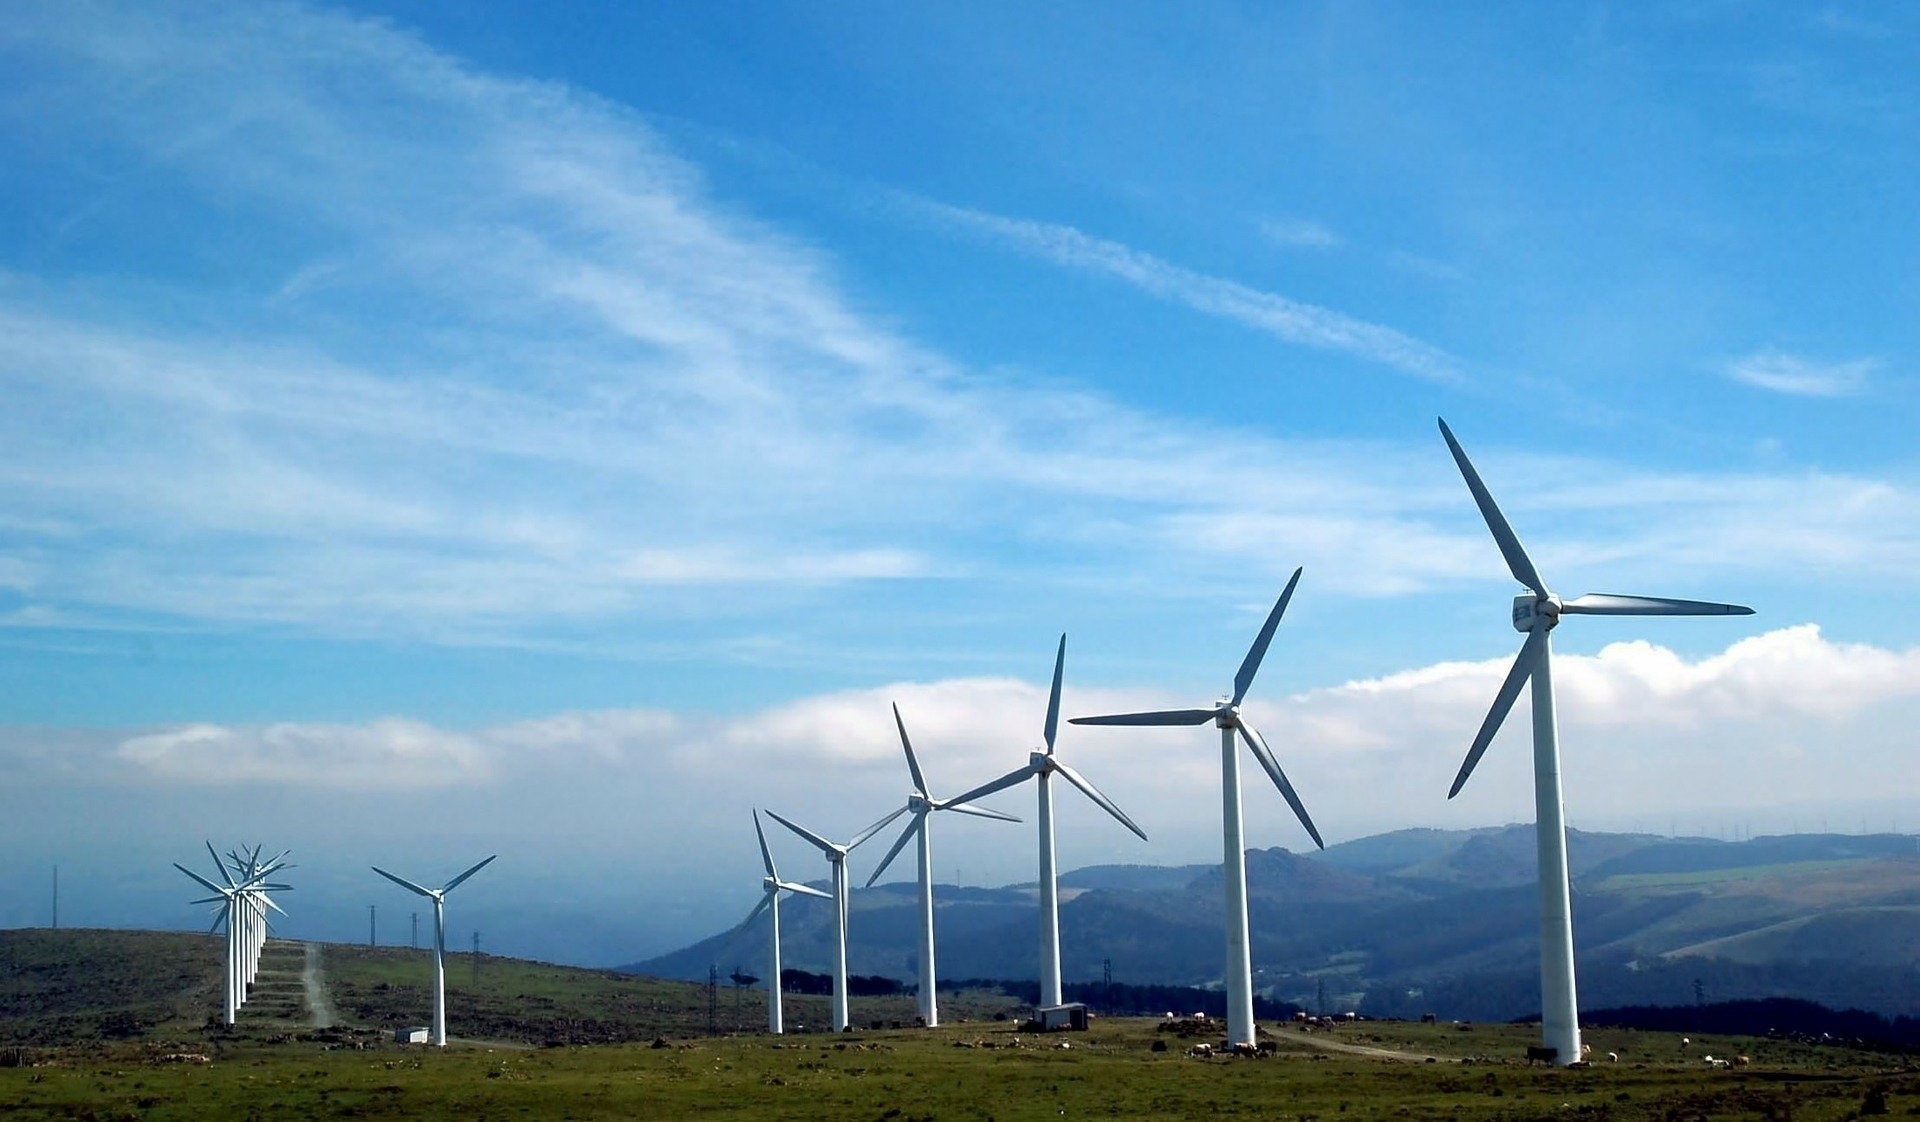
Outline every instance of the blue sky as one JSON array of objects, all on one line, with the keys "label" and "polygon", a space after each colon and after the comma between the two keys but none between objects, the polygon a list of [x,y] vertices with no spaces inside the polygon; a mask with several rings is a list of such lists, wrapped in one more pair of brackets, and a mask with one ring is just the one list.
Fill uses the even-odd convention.
[{"label": "blue sky", "polygon": [[[1471,11],[1406,5],[591,6],[42,4],[20,9],[0,42],[0,703],[16,851],[58,851],[72,810],[125,804],[127,843],[190,846],[239,790],[238,828],[295,830],[326,847],[337,824],[403,822],[417,845],[489,842],[477,819],[537,850],[568,786],[596,785],[620,827],[571,811],[580,844],[635,849],[696,835],[728,870],[750,873],[744,808],[780,799],[851,829],[893,801],[890,697],[920,698],[932,756],[967,783],[1029,746],[1054,637],[1070,632],[1069,684],[1086,701],[1201,700],[1221,688],[1293,566],[1307,571],[1258,689],[1300,790],[1331,839],[1399,825],[1490,823],[1529,816],[1520,744],[1480,799],[1439,800],[1513,647],[1506,575],[1433,426],[1445,414],[1554,586],[1751,602],[1750,620],[1584,621],[1555,635],[1569,659],[1568,754],[1595,753],[1569,815],[1611,828],[1833,816],[1894,826],[1920,802],[1901,729],[1920,698],[1920,467],[1913,449],[1920,245],[1915,18],[1897,7],[1536,5]],[[1208,853],[1205,751],[1177,798],[1153,742],[1081,736],[1120,799],[1161,801],[1167,841],[1142,852],[1106,836],[1064,842],[1069,859],[1192,860]],[[1031,855],[987,835],[968,850],[982,878],[1016,878]],[[1302,845],[1266,791],[1249,798],[1258,843]],[[1713,778],[1758,752],[1782,762],[1730,786]],[[703,921],[734,902],[682,899]]]}]

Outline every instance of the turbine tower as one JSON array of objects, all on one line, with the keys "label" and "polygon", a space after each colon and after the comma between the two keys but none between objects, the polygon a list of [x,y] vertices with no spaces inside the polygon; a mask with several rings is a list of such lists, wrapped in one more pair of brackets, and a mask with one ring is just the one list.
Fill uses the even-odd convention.
[{"label": "turbine tower", "polygon": [[1254,1045],[1255,1038],[1240,775],[1236,736],[1243,738],[1316,844],[1324,849],[1321,837],[1263,737],[1241,716],[1240,707],[1303,571],[1296,569],[1235,675],[1233,694],[1206,708],[1073,718],[1071,724],[1150,726],[1200,725],[1211,721],[1221,730],[1222,802],[1226,927],[1225,983],[1228,993],[1228,1042],[1234,1045]]},{"label": "turbine tower", "polygon": [[[223,883],[218,884],[176,862],[174,866],[215,895],[191,902],[220,904],[213,928],[225,927],[223,985],[223,1024],[233,1026],[257,970],[259,948],[263,945],[267,930],[265,909],[285,912],[268,896],[269,891],[290,890],[289,885],[268,883],[265,878],[285,866],[283,854],[266,863],[259,862],[257,846],[245,864],[235,855],[232,872],[208,841],[207,848]],[[236,883],[232,873],[240,873],[242,879]]]},{"label": "turbine tower", "polygon": [[497,858],[497,854],[490,856],[461,873],[439,889],[430,889],[376,867],[372,867],[375,872],[401,886],[430,900],[433,906],[434,922],[434,956],[432,1044],[443,1048],[446,1044],[444,955],[445,951],[444,908],[445,895]]},{"label": "turbine tower", "polygon": [[1080,774],[1054,757],[1060,705],[1066,634],[1059,641],[1043,735],[1045,748],[1031,751],[1027,765],[955,798],[954,802],[969,801],[1018,785],[1031,777],[1037,790],[1040,912],[1040,1005],[1049,1006],[1062,1004],[1055,838],[1051,784],[1052,775],[1059,774],[1142,840],[1148,837],[1130,818]]},{"label": "turbine tower", "polygon": [[901,812],[910,812],[913,818],[866,883],[870,888],[904,847],[908,840],[917,837],[920,932],[918,1013],[927,1028],[938,1025],[936,992],[933,890],[930,839],[927,819],[936,811],[953,811],[1002,821],[1019,822],[1017,817],[992,810],[965,805],[965,799],[941,800],[930,796],[896,702],[893,711],[913,785]]},{"label": "turbine tower", "polygon": [[769,1033],[778,1035],[783,1033],[783,1004],[779,909],[779,892],[785,891],[832,900],[831,895],[807,885],[782,881],[779,876],[756,810],[754,814],[754,824],[766,871],[763,881],[764,896],[740,926],[746,927],[764,910],[770,912],[771,928],[771,956],[769,980]]},{"label": "turbine tower", "polygon": [[1460,792],[1525,685],[1531,680],[1541,954],[1542,1042],[1563,1066],[1581,1059],[1570,905],[1570,889],[1550,655],[1550,632],[1564,615],[1749,615],[1752,608],[1724,603],[1592,593],[1564,601],[1550,592],[1443,418],[1439,428],[1514,578],[1530,590],[1513,599],[1512,623],[1526,638],[1448,793],[1449,800]]},{"label": "turbine tower", "polygon": [[847,926],[849,889],[845,864],[847,855],[904,812],[903,807],[866,828],[844,845],[834,843],[769,810],[768,815],[823,852],[830,864],[835,915],[835,945],[832,1006],[833,1032],[845,1032],[850,1023],[847,974]]}]

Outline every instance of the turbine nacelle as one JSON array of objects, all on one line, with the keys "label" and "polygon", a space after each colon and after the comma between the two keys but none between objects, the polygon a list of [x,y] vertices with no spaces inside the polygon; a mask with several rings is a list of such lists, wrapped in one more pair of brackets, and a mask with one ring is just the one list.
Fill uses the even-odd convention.
[{"label": "turbine nacelle", "polygon": [[1515,596],[1512,607],[1512,623],[1517,632],[1528,633],[1542,627],[1550,629],[1558,624],[1564,602],[1556,595],[1550,593],[1544,596],[1529,592]]}]

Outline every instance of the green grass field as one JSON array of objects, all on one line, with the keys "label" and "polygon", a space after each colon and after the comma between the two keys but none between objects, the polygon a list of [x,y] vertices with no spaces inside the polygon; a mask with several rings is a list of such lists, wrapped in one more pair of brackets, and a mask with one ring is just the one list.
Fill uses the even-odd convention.
[{"label": "green grass field", "polygon": [[[390,1028],[427,1020],[426,954],[329,945],[321,955],[342,1028],[313,1029],[297,981],[307,955],[300,944],[270,944],[271,997],[249,1004],[236,1031],[209,1023],[217,1005],[217,943],[200,937],[136,932],[0,932],[8,1047],[0,1047],[0,1119],[82,1118],[873,1119],[1185,1118],[1212,1115],[1300,1119],[1852,1119],[1883,1105],[1892,1116],[1920,1117],[1920,1073],[1909,1056],[1763,1040],[1588,1029],[1597,1062],[1585,1071],[1527,1067],[1522,1056],[1538,1031],[1528,1026],[1359,1022],[1311,1034],[1290,1023],[1266,1025],[1278,1048],[1270,1058],[1193,1058],[1188,1048],[1217,1038],[1214,1024],[1185,1037],[1148,1018],[1098,1019],[1091,1032],[1037,1037],[991,1017],[1010,1003],[997,995],[968,995],[943,1004],[949,1016],[979,1018],[934,1029],[706,1036],[707,994],[701,986],[494,958],[451,958],[448,983],[455,1045],[445,1050],[391,1044]],[[857,1022],[904,1020],[912,1014],[910,997],[856,1001]],[[789,1005],[790,1023],[819,1022],[825,999],[804,997]],[[742,993],[738,1018],[757,1031],[764,1009],[760,992]],[[1748,1055],[1748,1066],[1713,1070],[1702,1057]],[[735,995],[723,988],[719,1004],[725,1028]]]}]

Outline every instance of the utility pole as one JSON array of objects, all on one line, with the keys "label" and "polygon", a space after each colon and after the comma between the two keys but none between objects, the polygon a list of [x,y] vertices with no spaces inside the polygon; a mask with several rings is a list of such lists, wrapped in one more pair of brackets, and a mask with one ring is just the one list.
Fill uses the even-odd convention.
[{"label": "utility pole", "polygon": [[370,948],[377,946],[377,906],[369,904],[369,940],[368,944]]},{"label": "utility pole", "polygon": [[717,1028],[717,1009],[718,977],[717,964],[710,964],[708,988],[709,1008],[708,1035],[713,1036],[718,1035]]},{"label": "utility pole", "polygon": [[411,914],[410,949],[418,949],[418,924],[419,916],[417,911]]},{"label": "utility pole", "polygon": [[58,867],[57,863],[53,865],[52,875],[52,928],[56,931],[59,927],[59,882]]},{"label": "utility pole", "polygon": [[1114,1012],[1112,967],[1111,958],[1106,956],[1103,960],[1103,980],[1105,1011],[1111,1016]]}]

